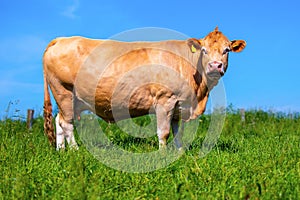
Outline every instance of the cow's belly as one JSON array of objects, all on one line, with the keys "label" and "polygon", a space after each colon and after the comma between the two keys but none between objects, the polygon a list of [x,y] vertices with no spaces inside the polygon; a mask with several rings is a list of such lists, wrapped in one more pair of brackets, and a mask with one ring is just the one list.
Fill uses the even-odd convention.
[{"label": "cow's belly", "polygon": [[98,83],[96,89],[92,89],[92,87],[88,87],[89,81],[77,88],[77,95],[89,105],[88,109],[94,112],[104,120],[108,122],[113,122],[129,118],[141,116],[151,113],[155,113],[156,104],[159,104],[163,106],[165,110],[169,110],[176,109],[175,106],[177,104],[181,114],[186,113],[183,119],[188,119],[191,113],[191,106],[194,110],[195,106],[191,98],[193,96],[192,91],[187,85],[181,84],[176,84],[172,87],[168,87],[155,83],[141,83],[135,85],[136,81],[126,79],[123,81],[118,80],[117,77],[107,77],[101,79]]},{"label": "cow's belly", "polygon": [[130,85],[126,83],[121,86],[110,87],[113,85],[102,84],[98,87],[96,92],[94,105],[96,114],[106,121],[112,122],[117,121],[124,119],[146,115],[150,113],[154,113],[155,97],[156,92],[154,91],[153,87],[149,86],[150,85],[145,85],[141,87],[127,86]]}]

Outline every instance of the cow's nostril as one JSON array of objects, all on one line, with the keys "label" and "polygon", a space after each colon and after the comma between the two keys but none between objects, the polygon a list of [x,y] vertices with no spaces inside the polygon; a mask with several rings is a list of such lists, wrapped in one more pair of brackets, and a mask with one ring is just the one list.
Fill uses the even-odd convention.
[{"label": "cow's nostril", "polygon": [[222,62],[212,61],[214,62],[210,62],[209,65],[209,67],[213,69],[218,69],[222,68],[223,65]]}]

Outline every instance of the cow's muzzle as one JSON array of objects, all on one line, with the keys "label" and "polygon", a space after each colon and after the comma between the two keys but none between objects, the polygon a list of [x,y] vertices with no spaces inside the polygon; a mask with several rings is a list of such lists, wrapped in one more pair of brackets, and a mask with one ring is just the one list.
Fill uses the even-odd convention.
[{"label": "cow's muzzle", "polygon": [[217,61],[212,61],[208,63],[208,67],[207,72],[209,74],[215,72],[219,72],[221,76],[223,76],[225,72],[224,71],[224,67],[223,62]]}]

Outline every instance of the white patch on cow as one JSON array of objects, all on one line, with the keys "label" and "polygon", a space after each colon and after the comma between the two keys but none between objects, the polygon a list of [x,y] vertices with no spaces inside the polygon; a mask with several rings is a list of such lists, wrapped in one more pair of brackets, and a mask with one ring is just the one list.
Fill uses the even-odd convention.
[{"label": "white patch on cow", "polygon": [[163,131],[159,128],[157,130],[157,134],[159,142],[159,149],[162,149],[166,148],[166,138],[163,136],[165,135]]},{"label": "white patch on cow", "polygon": [[71,123],[63,123],[63,127],[65,134],[65,139],[66,139],[68,144],[71,148],[78,149],[78,146],[75,140],[74,134],[73,130],[74,130],[73,124]]},{"label": "white patch on cow", "polygon": [[64,132],[61,126],[60,127],[60,123],[59,114],[58,114],[55,119],[56,125],[56,148],[57,150],[62,149],[66,148],[65,147],[64,138]]},{"label": "white patch on cow", "polygon": [[60,119],[59,114],[58,114],[56,118],[56,146],[57,150],[66,148],[65,147],[65,139],[70,147],[76,149],[78,149],[78,146],[75,140],[73,129],[74,130],[73,124],[65,122],[63,119]]}]

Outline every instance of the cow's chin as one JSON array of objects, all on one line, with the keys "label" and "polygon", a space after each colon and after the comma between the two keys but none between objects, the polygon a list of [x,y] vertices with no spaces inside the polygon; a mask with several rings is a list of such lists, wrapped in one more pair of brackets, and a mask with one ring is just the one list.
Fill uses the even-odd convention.
[{"label": "cow's chin", "polygon": [[223,75],[223,74],[218,71],[214,71],[207,73],[207,86],[210,91],[213,87],[217,85],[219,80]]},{"label": "cow's chin", "polygon": [[211,71],[207,73],[208,78],[213,79],[219,79],[225,74],[222,72],[220,72],[216,70],[212,71]]}]

